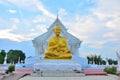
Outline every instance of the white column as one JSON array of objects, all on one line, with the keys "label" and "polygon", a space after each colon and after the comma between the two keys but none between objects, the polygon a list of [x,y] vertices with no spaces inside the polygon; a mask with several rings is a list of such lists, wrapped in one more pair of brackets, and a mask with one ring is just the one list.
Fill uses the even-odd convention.
[{"label": "white column", "polygon": [[117,51],[116,53],[118,60],[117,59],[118,63],[118,70],[120,70],[120,56]]}]

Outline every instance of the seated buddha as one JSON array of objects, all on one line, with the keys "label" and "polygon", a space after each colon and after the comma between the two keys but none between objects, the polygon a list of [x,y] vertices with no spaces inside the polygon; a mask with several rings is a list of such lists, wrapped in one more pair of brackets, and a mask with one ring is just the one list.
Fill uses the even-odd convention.
[{"label": "seated buddha", "polygon": [[45,53],[44,59],[71,59],[72,57],[71,52],[68,48],[68,46],[66,38],[65,38],[61,36],[60,35],[61,30],[60,26],[56,25],[53,30],[55,34],[55,36],[51,37],[48,43],[48,47]]}]

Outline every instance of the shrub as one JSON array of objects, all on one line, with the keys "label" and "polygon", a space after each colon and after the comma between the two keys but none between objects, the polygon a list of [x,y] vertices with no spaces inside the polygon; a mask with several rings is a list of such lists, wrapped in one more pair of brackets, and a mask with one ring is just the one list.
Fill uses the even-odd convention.
[{"label": "shrub", "polygon": [[107,67],[103,70],[109,74],[116,74],[117,68],[113,66],[111,67]]},{"label": "shrub", "polygon": [[15,66],[14,65],[10,65],[8,68],[8,72],[10,72],[10,73],[14,71],[15,70]]}]

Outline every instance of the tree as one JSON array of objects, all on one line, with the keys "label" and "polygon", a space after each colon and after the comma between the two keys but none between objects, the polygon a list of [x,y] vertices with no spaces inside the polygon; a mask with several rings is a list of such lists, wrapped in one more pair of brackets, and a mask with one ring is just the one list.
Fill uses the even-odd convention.
[{"label": "tree", "polygon": [[117,68],[113,66],[111,67],[105,67],[104,70],[106,72],[109,74],[116,74]]},{"label": "tree", "polygon": [[89,55],[91,56],[87,56],[88,62],[88,64],[93,64],[94,63],[98,65],[101,65],[103,60],[100,55]]},{"label": "tree", "polygon": [[118,61],[117,60],[113,60],[113,64],[116,65],[118,64]]},{"label": "tree", "polygon": [[95,64],[99,64],[98,63],[97,55],[95,55],[93,56],[94,60],[93,58]]},{"label": "tree", "polygon": [[107,59],[109,65],[112,65],[113,64],[113,60],[111,59]]},{"label": "tree", "polygon": [[98,65],[102,65],[102,62],[103,60],[100,55],[97,57],[98,63]]},{"label": "tree", "polygon": [[5,50],[1,50],[0,53],[0,64],[3,64],[4,63],[4,59],[6,55],[6,54]]},{"label": "tree", "polygon": [[4,63],[4,59],[1,53],[0,56],[0,64],[3,64]]},{"label": "tree", "polygon": [[89,64],[93,64],[94,62],[94,56],[92,55],[88,56],[87,55],[88,63]]},{"label": "tree", "polygon": [[1,52],[0,52],[5,59],[6,54],[5,50],[1,50]]},{"label": "tree", "polygon": [[25,59],[26,57],[24,52],[22,55],[21,53],[20,60],[20,64],[21,62],[22,60],[24,64],[25,63]]},{"label": "tree", "polygon": [[15,66],[14,65],[10,65],[8,68],[8,74],[10,71],[10,73],[14,71],[15,70]]},{"label": "tree", "polygon": [[91,57],[87,56],[88,64],[90,64],[90,58]]},{"label": "tree", "polygon": [[26,53],[24,53],[20,50],[10,50],[9,49],[7,62],[10,63],[14,64],[18,63],[19,60],[20,62],[20,64],[22,60],[24,62],[26,57],[25,54]]},{"label": "tree", "polygon": [[106,61],[104,60],[102,60],[102,64],[105,65],[106,65]]}]

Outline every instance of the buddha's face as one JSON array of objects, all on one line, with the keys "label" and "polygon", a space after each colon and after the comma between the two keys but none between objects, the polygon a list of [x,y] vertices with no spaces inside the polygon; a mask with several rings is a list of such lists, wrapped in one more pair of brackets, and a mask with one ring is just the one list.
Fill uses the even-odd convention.
[{"label": "buddha's face", "polygon": [[60,36],[61,28],[58,26],[57,25],[54,29],[54,32],[56,36]]}]

